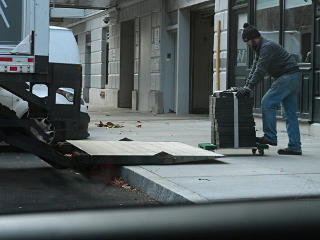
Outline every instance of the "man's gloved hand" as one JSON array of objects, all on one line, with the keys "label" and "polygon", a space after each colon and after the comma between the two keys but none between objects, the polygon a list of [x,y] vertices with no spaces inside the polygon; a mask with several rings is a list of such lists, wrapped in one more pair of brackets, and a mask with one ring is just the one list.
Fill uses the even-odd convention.
[{"label": "man's gloved hand", "polygon": [[242,87],[238,88],[238,90],[236,94],[237,97],[246,97],[250,96],[251,90],[250,88],[249,90],[249,88],[245,86],[246,87]]}]

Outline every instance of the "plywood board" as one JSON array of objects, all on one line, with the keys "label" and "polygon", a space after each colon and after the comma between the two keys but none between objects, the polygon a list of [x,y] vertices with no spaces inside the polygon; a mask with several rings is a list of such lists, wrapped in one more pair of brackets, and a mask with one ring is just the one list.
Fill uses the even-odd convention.
[{"label": "plywood board", "polygon": [[200,157],[213,158],[223,157],[223,155],[213,152],[194,147],[189,145],[177,142],[157,142],[123,141],[96,141],[80,140],[72,141],[68,141],[68,142],[91,156],[153,156],[162,152],[164,152],[173,156],[182,157]]}]

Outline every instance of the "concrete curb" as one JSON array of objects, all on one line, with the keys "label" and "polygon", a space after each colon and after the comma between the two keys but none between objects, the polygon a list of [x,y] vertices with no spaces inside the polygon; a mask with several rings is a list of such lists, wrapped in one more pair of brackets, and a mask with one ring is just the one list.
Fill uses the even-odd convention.
[{"label": "concrete curb", "polygon": [[138,189],[146,194],[152,198],[162,203],[173,203],[173,202],[177,204],[182,203],[196,203],[207,202],[208,200],[200,195],[184,188],[174,183],[139,166],[133,167],[122,167],[121,172],[121,177],[130,185]]}]

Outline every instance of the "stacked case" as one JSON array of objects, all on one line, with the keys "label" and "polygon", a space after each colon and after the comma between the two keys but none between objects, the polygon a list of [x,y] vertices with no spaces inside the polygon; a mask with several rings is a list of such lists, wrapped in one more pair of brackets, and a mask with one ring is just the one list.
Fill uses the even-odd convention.
[{"label": "stacked case", "polygon": [[236,98],[233,92],[229,91],[219,92],[215,92],[211,98],[211,105],[212,137],[212,143],[216,145],[219,148],[231,148],[252,147],[256,147],[256,137],[255,124],[253,116],[253,105],[254,101],[253,98],[241,97],[243,98]]}]

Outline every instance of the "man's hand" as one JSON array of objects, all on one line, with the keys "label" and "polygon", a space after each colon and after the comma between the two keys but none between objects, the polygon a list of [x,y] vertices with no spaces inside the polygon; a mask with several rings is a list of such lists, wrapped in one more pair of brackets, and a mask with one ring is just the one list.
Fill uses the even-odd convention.
[{"label": "man's hand", "polygon": [[251,90],[251,89],[245,86],[246,87],[242,87],[238,88],[238,90],[236,94],[237,97],[245,97],[250,96]]}]

